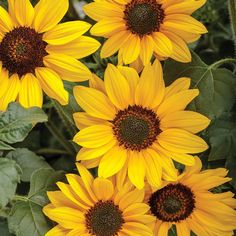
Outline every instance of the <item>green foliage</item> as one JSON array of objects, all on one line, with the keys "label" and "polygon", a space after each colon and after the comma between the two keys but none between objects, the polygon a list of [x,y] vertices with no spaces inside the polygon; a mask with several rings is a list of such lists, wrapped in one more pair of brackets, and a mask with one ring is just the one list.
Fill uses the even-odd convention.
[{"label": "green foliage", "polygon": [[9,150],[10,148],[11,147],[4,143],[6,143],[11,144],[23,141],[32,129],[36,123],[41,122],[46,122],[47,120],[47,115],[39,108],[34,107],[29,109],[25,109],[21,107],[18,103],[11,103],[8,108],[7,112],[1,112],[0,115],[0,150]]},{"label": "green foliage", "polygon": [[196,88],[200,90],[200,95],[194,100],[190,106],[190,110],[196,111],[205,115],[212,119],[219,117],[224,112],[230,111],[234,103],[235,94],[236,76],[230,71],[226,69],[219,69],[214,66],[214,64],[210,66],[206,65],[195,53],[192,53],[192,62],[186,64],[177,62],[172,60],[166,61],[164,68],[164,77],[167,84],[169,84],[178,78],[183,77],[187,77],[191,78],[191,88]]},{"label": "green foliage", "polygon": [[14,160],[20,167],[22,171],[21,180],[21,181],[28,182],[30,181],[31,176],[33,173],[35,171],[42,168],[51,168],[49,164],[47,163],[43,157],[39,156],[38,156],[33,152],[29,150],[24,148],[25,149],[17,149],[13,151],[8,153],[7,158]]},{"label": "green foliage", "polygon": [[45,234],[50,228],[44,215],[43,215],[41,206],[30,201],[25,202],[21,201],[22,202],[18,202],[13,206],[12,211],[9,217],[9,230],[17,236],[24,236],[28,235],[37,236],[44,236]]},{"label": "green foliage", "polygon": [[16,163],[15,161],[2,158],[0,158],[0,194],[0,208],[2,208],[6,206],[10,200],[14,197],[17,186],[20,180],[20,177],[21,171],[19,167]]},{"label": "green foliage", "polygon": [[42,207],[48,203],[48,199],[45,193],[50,190],[55,190],[56,187],[55,184],[58,181],[63,180],[64,176],[64,173],[60,171],[55,171],[50,168],[48,169],[41,169],[37,170],[32,174],[30,182],[30,188],[28,196],[15,196],[16,201],[13,205],[13,207],[8,218],[8,221],[10,232],[14,233],[17,236],[24,236],[29,235],[40,236],[44,236],[46,232],[50,229],[51,225],[47,220],[42,211]]},{"label": "green foliage", "polygon": [[7,221],[5,220],[1,222],[0,223],[0,235],[3,236],[13,236],[9,231]]}]

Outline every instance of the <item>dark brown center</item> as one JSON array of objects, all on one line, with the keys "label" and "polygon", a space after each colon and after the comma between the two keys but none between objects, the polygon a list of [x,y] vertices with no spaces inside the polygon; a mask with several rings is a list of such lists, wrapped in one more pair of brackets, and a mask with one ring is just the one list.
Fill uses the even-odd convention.
[{"label": "dark brown center", "polygon": [[159,220],[167,222],[178,222],[182,220],[184,220],[190,216],[193,211],[195,207],[195,197],[190,188],[182,184],[178,183],[179,184],[170,184],[152,194],[149,200],[149,203],[152,214],[158,218]]},{"label": "dark brown center", "polygon": [[161,133],[159,120],[155,112],[149,109],[139,106],[135,105],[133,106],[129,106],[126,110],[121,110],[117,113],[115,118],[112,123],[113,123],[113,131],[120,145],[124,145],[125,148],[133,150],[140,151],[147,148],[152,145],[154,141],[156,141],[158,134]]},{"label": "dark brown center", "polygon": [[120,229],[121,229],[124,222],[122,212],[117,205],[115,205],[113,201],[99,201],[87,212],[85,216],[86,220],[86,226],[88,230],[91,235],[102,236],[116,236]]},{"label": "dark brown center", "polygon": [[160,27],[160,26],[163,22],[165,16],[164,11],[162,8],[162,5],[157,3],[156,0],[132,0],[131,2],[126,5],[124,13],[124,18],[126,22],[127,28],[133,33],[138,35],[142,37],[142,36],[146,35],[159,31]]},{"label": "dark brown center", "polygon": [[34,73],[35,68],[43,66],[43,57],[47,55],[46,49],[47,43],[42,40],[42,34],[38,34],[34,29],[26,27],[18,27],[5,34],[4,38],[0,44],[0,59],[2,62],[4,68],[8,70],[12,74],[16,73],[20,76],[24,75],[28,73]]}]

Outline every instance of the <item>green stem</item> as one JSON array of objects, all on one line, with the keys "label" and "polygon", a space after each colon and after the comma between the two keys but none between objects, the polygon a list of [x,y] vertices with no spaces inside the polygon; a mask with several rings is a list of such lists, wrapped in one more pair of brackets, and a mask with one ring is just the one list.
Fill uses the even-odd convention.
[{"label": "green stem", "polygon": [[68,115],[59,103],[54,100],[51,100],[54,107],[60,118],[65,126],[71,137],[72,138],[77,132],[77,130],[72,118]]},{"label": "green stem", "polygon": [[216,69],[222,65],[225,64],[236,64],[236,59],[232,58],[225,58],[227,59],[223,59],[216,62],[211,65],[210,65],[209,69]]},{"label": "green stem", "polygon": [[55,149],[47,148],[43,148],[38,150],[37,149],[36,154],[41,155],[49,154],[50,156],[50,154],[53,155],[72,155],[68,152],[63,150]]},{"label": "green stem", "polygon": [[[229,8],[229,12],[231,20],[231,24],[232,28],[234,41],[236,47],[236,0],[229,0],[228,4]],[[235,51],[236,53],[236,49],[235,47]]]},{"label": "green stem", "polygon": [[45,125],[51,133],[60,143],[65,149],[65,150],[73,156],[75,155],[74,151],[72,147],[64,137],[58,130],[54,125],[53,123],[49,122],[47,123],[45,123]]}]

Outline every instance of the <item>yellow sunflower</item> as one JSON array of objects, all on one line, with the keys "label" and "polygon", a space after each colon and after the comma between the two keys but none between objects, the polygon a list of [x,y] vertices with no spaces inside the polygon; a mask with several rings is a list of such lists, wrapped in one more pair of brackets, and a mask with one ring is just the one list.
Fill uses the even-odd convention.
[{"label": "yellow sunflower", "polygon": [[189,89],[190,85],[190,78],[181,78],[177,80],[171,85],[165,88],[162,72],[162,66],[157,59],[154,64],[146,66],[143,71],[140,78],[136,70],[126,67],[116,67],[110,64],[105,71],[105,82],[96,77],[90,81],[90,88],[81,86],[74,87],[74,95],[78,103],[85,112],[79,112],[74,114],[75,122],[80,130],[74,137],[74,141],[82,147],[77,156],[77,161],[86,161],[85,164],[93,167],[99,165],[98,172],[98,176],[106,178],[112,176],[124,168],[128,168],[128,175],[132,183],[139,188],[143,188],[145,176],[150,184],[154,186],[160,186],[162,174],[167,179],[176,180],[177,176],[172,159],[177,161],[186,165],[193,165],[195,159],[189,153],[198,153],[206,150],[208,146],[202,139],[194,134],[204,129],[209,125],[209,119],[198,113],[191,111],[184,111],[186,107],[199,93],[198,89]]},{"label": "yellow sunflower", "polygon": [[0,7],[0,84],[1,88],[0,93],[0,110],[5,110],[10,102],[15,101],[18,97],[19,103],[25,107],[37,106],[41,108],[43,101],[43,97],[42,90],[50,97],[55,99],[64,105],[68,103],[68,93],[64,88],[62,80],[75,81],[81,81],[88,80],[91,76],[89,69],[83,64],[76,59],[89,55],[98,49],[99,43],[95,40],[82,34],[89,30],[91,24],[81,21],[75,21],[58,24],[61,20],[67,11],[69,3],[68,0],[59,0],[55,2],[47,0],[40,0],[38,4],[34,8],[29,0],[8,0],[9,10],[9,14],[4,8]]},{"label": "yellow sunflower", "polygon": [[156,220],[154,228],[154,236],[168,236],[168,230],[174,225],[176,226],[177,234],[179,236],[190,236],[190,231],[194,232],[197,236],[233,236],[233,231],[236,227],[236,201],[232,192],[216,193],[212,193],[210,190],[231,180],[231,178],[224,177],[228,174],[227,169],[221,168],[201,171],[202,167],[201,161],[197,157],[195,166],[187,167],[183,174],[181,174],[176,182],[171,182],[163,184],[162,188],[158,190],[147,190],[145,198],[151,208],[150,213],[156,217]]},{"label": "yellow sunflower", "polygon": [[90,31],[94,35],[108,38],[104,44],[101,51],[101,57],[104,58],[108,57],[119,51],[118,55],[120,63],[129,64],[136,61],[141,61],[144,66],[148,64],[153,54],[158,58],[165,58],[170,57],[181,62],[187,62],[191,61],[191,55],[186,44],[198,40],[201,35],[207,32],[207,29],[199,22],[190,16],[193,12],[205,4],[206,0],[106,0],[96,1],[84,6],[85,13],[97,22]]},{"label": "yellow sunflower", "polygon": [[92,235],[99,236],[132,236],[136,235],[149,236],[153,235],[152,230],[145,224],[150,224],[155,221],[155,217],[146,214],[150,208],[147,204],[143,203],[145,190],[141,190],[135,189],[130,182],[125,179],[123,174],[111,179],[98,178],[94,179],[88,170],[78,163],[77,166],[80,176],[73,174],[67,174],[68,185],[59,181],[58,185],[61,191],[48,192],[48,196],[51,202],[52,203],[43,208],[44,213],[50,218],[59,224],[46,234],[46,236],[88,236]]}]

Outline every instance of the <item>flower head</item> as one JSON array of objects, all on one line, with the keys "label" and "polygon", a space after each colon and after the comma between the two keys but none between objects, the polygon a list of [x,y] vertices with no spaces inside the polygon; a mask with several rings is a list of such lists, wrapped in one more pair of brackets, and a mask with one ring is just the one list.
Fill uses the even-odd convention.
[{"label": "flower head", "polygon": [[44,213],[58,224],[46,234],[46,236],[69,235],[106,236],[139,235],[152,236],[152,230],[145,224],[151,224],[155,219],[154,217],[146,214],[150,209],[148,205],[143,203],[144,195],[144,190],[139,190],[134,188],[129,181],[122,177],[123,175],[119,175],[115,178],[110,179],[110,180],[102,178],[93,178],[89,171],[79,164],[77,166],[80,176],[73,174],[67,174],[68,185],[60,182],[58,184],[60,191],[48,192],[48,196],[51,202],[51,203],[44,208]]},{"label": "flower head", "polygon": [[196,157],[196,164],[191,167],[187,167],[183,174],[181,174],[176,182],[165,182],[161,189],[147,188],[145,200],[146,199],[150,207],[150,214],[156,217],[156,221],[154,225],[154,236],[168,236],[168,231],[174,224],[176,227],[178,235],[190,235],[190,231],[194,232],[197,235],[205,236],[210,235],[232,235],[235,228],[236,230],[236,203],[236,199],[233,198],[234,194],[230,192],[220,193],[212,193],[210,190],[218,186],[231,180],[230,178],[226,177],[227,173],[226,169],[222,168],[201,171],[202,165],[200,159]]},{"label": "flower head", "polygon": [[101,57],[108,57],[118,52],[119,63],[131,64],[130,63],[147,65],[154,54],[157,58],[162,59],[170,57],[181,62],[191,62],[191,55],[186,44],[196,41],[203,34],[207,32],[205,27],[191,16],[193,12],[205,4],[206,0],[178,0],[174,1],[170,0],[105,0],[101,1],[95,1],[84,6],[85,13],[97,22],[90,31],[94,35],[108,38],[104,44],[101,51]]},{"label": "flower head", "polygon": [[75,81],[82,81],[87,80],[91,77],[91,73],[87,67],[77,60],[78,59],[89,55],[98,49],[99,43],[95,40],[86,36],[81,35],[90,29],[90,24],[82,21],[76,21],[63,23],[59,23],[67,11],[69,3],[68,0],[59,0],[56,4],[52,1],[40,0],[38,4],[34,8],[29,0],[8,0],[9,8],[9,13],[1,7],[0,8],[0,80],[1,91],[0,92],[0,110],[5,110],[10,102],[14,101],[18,98],[19,102],[25,107],[37,106],[41,108],[43,101],[43,95],[42,90],[49,96],[57,100],[64,105],[68,103],[68,93],[64,88],[62,80]]},{"label": "flower head", "polygon": [[134,69],[126,67],[116,67],[110,64],[105,72],[105,82],[95,76],[90,82],[90,88],[80,86],[74,87],[74,95],[79,105],[83,108],[85,112],[74,113],[74,119],[80,131],[74,138],[74,141],[82,147],[77,156],[77,161],[81,161],[87,166],[98,166],[98,172],[99,176],[106,178],[115,174],[125,168],[132,183],[139,188],[143,188],[145,176],[150,184],[154,186],[160,186],[160,182],[162,177],[169,179],[176,180],[177,176],[172,159],[177,161],[186,165],[194,165],[194,157],[188,154],[202,152],[208,148],[207,144],[195,134],[207,127],[209,123],[209,119],[195,112],[189,111],[184,111],[186,107],[200,92],[196,89],[189,89],[190,83],[190,78],[181,78],[177,80],[169,86],[165,88],[162,72],[162,68],[160,63],[157,59],[154,64],[146,66],[140,77]]}]

